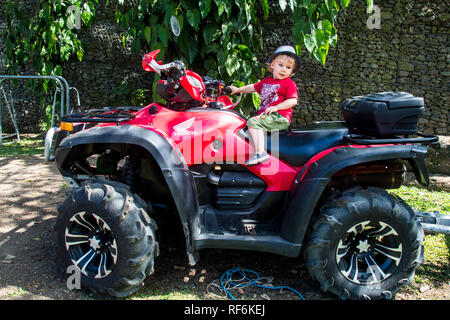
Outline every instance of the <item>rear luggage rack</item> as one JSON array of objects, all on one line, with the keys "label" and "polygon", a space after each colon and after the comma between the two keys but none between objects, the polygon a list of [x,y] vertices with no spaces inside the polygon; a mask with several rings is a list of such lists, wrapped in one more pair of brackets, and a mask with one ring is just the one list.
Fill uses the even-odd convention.
[{"label": "rear luggage rack", "polygon": [[343,137],[344,141],[351,143],[364,145],[383,144],[413,143],[431,144],[432,147],[436,148],[440,147],[439,141],[439,137],[437,136],[420,133],[413,134],[418,136],[421,138],[411,137],[407,136],[403,137],[396,136],[391,138],[380,138],[363,135],[355,134],[350,134]]},{"label": "rear luggage rack", "polygon": [[71,114],[65,117],[61,118],[61,122],[68,122],[77,123],[81,122],[94,123],[119,123],[133,119],[136,116],[131,112],[136,112],[142,109],[144,107],[134,106],[128,106],[126,107],[107,107],[99,109],[91,109],[85,112],[81,113],[77,113]]}]

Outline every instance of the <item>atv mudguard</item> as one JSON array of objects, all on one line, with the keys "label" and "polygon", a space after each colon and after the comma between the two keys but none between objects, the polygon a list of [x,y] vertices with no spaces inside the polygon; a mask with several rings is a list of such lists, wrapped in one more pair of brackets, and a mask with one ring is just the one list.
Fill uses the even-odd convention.
[{"label": "atv mudguard", "polygon": [[118,126],[95,127],[69,136],[63,140],[55,152],[55,162],[62,175],[69,178],[71,173],[63,169],[63,165],[67,157],[70,153],[73,147],[85,144],[99,144],[106,143],[129,144],[138,145],[148,151],[158,164],[174,200],[186,238],[186,246],[190,264],[195,264],[196,259],[192,245],[191,236],[194,231],[190,229],[198,225],[193,220],[198,218],[198,214],[199,206],[196,195],[197,191],[192,177],[177,146],[168,136],[161,132],[154,129],[135,126],[124,125]]},{"label": "atv mudguard", "polygon": [[401,159],[408,160],[414,170],[416,178],[421,184],[429,185],[429,177],[425,162],[425,158],[427,151],[427,147],[420,145],[392,145],[390,146],[381,146],[365,148],[358,148],[347,146],[337,147],[331,152],[313,162],[308,162],[299,173],[294,181],[290,193],[290,197],[283,221],[281,231],[281,236],[289,241],[300,244],[302,243],[310,221],[320,198],[334,174],[347,167],[358,164],[376,161]]}]

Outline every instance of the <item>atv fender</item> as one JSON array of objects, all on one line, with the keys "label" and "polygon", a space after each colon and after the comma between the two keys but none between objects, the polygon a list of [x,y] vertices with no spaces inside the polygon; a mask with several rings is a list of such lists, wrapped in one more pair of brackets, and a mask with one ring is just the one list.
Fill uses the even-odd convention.
[{"label": "atv fender", "polygon": [[176,144],[166,134],[154,129],[135,126],[122,125],[122,126],[95,127],[69,136],[63,140],[55,152],[55,162],[62,175],[69,178],[71,173],[63,169],[65,160],[75,146],[86,144],[101,144],[105,143],[132,144],[142,147],[155,159],[159,166],[170,191],[177,209],[186,239],[186,246],[190,264],[195,264],[197,259],[192,246],[192,236],[195,232],[194,228],[198,225],[195,220],[198,219],[199,206],[196,195],[197,192],[193,178],[188,169],[183,157]]},{"label": "atv fender", "polygon": [[425,162],[427,147],[419,145],[393,145],[391,146],[361,147],[345,146],[333,148],[332,152],[324,152],[323,157],[314,157],[318,160],[308,162],[299,173],[294,181],[290,193],[287,210],[282,224],[281,235],[286,239],[295,243],[302,244],[308,226],[321,196],[334,174],[347,167],[362,163],[385,160],[390,160],[401,159],[408,160],[414,170],[416,178],[421,184],[429,185],[429,177]]}]

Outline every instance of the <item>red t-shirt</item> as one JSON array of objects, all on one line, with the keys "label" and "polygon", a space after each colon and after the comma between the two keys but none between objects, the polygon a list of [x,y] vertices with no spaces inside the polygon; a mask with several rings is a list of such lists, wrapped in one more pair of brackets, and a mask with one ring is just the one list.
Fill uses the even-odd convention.
[{"label": "red t-shirt", "polygon": [[[274,79],[270,77],[267,77],[255,84],[254,85],[256,92],[260,94],[261,98],[261,103],[257,113],[258,115],[262,113],[269,107],[273,105],[277,105],[288,99],[293,98],[298,99],[297,87],[295,82],[291,78],[287,78],[282,80]],[[287,118],[290,123],[293,112],[293,108],[278,111],[278,113]]]}]

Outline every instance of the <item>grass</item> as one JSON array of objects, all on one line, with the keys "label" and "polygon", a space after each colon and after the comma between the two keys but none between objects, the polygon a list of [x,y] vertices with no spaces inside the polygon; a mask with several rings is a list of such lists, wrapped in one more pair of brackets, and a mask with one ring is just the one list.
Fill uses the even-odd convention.
[{"label": "grass", "polygon": [[27,291],[20,287],[17,288],[13,291],[8,294],[7,294],[6,298],[18,297],[23,296],[26,292]]},{"label": "grass", "polygon": [[12,139],[2,140],[2,145],[0,145],[0,156],[10,157],[12,156],[14,157],[24,155],[33,155],[44,154],[44,140],[42,135],[21,135],[21,139],[18,143],[16,137]]},{"label": "grass", "polygon": [[[421,267],[416,270],[415,282],[418,284],[426,284],[431,286],[438,287],[444,283],[450,283],[450,235],[439,234],[433,235],[429,234],[425,236],[424,245],[424,261]],[[422,188],[401,186],[401,188],[389,191],[399,196],[411,207],[418,210],[428,212],[438,211],[442,214],[450,214],[450,193],[446,191],[430,191]]]},{"label": "grass", "polygon": [[175,289],[171,291],[165,291],[158,288],[150,287],[144,287],[135,294],[125,299],[130,300],[197,300],[202,299],[193,289],[189,287],[185,287],[180,289]]},{"label": "grass", "polygon": [[423,188],[402,186],[398,189],[388,190],[392,193],[396,194],[408,203],[409,206],[420,211],[425,211],[429,212],[436,211],[440,211],[441,214],[450,214],[450,193],[444,190],[438,191],[430,191]]}]

